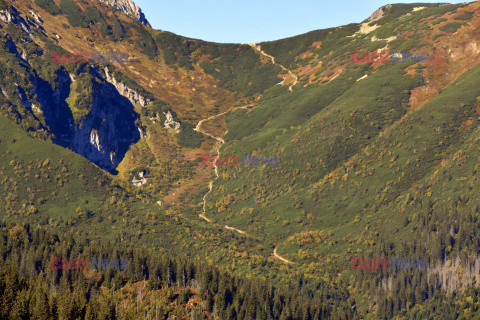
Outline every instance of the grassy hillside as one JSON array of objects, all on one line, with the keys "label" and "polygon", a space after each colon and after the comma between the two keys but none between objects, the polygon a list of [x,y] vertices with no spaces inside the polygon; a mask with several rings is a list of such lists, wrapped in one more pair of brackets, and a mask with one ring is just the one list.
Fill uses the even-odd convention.
[{"label": "grassy hillside", "polygon": [[[275,245],[279,254],[295,263],[296,269],[318,278],[328,272],[335,281],[354,279],[360,283],[364,277],[352,270],[350,259],[355,256],[372,257],[427,257],[433,266],[455,265],[446,277],[454,277],[476,257],[478,249],[475,239],[478,235],[476,191],[476,157],[478,122],[478,61],[473,53],[455,57],[448,55],[448,38],[455,42],[447,29],[433,40],[428,36],[420,37],[414,33],[425,29],[435,34],[451,21],[471,21],[478,9],[475,5],[432,6],[413,12],[414,5],[393,7],[379,20],[369,25],[381,25],[371,32],[350,37],[359,27],[354,26],[316,32],[276,42],[260,45],[277,60],[300,74],[320,63],[320,86],[304,80],[305,88],[296,87],[291,93],[283,87],[270,88],[262,97],[257,108],[251,111],[241,110],[227,115],[228,133],[220,155],[255,154],[261,156],[279,155],[280,166],[220,167],[220,176],[214,183],[213,191],[207,198],[207,216],[216,222],[240,229],[270,246]],[[443,58],[423,65],[415,63],[353,64],[349,55],[354,50],[372,51],[384,47],[388,50],[407,52],[435,52]],[[385,314],[389,303],[395,304],[397,312],[406,306],[402,300],[380,298],[375,302],[382,306],[381,314]],[[428,288],[409,278],[403,290],[416,290],[428,292]],[[369,274],[376,281],[390,277],[403,281],[402,276]],[[358,284],[359,291],[375,288],[374,284]],[[475,280],[466,275],[461,283],[466,287]],[[468,29],[462,29],[465,37],[478,38]],[[378,41],[371,38],[385,38],[395,35],[397,40]],[[443,283],[444,290],[453,290],[458,286]],[[328,70],[331,74],[326,80],[321,78]],[[309,64],[302,62],[304,56],[309,56]],[[436,93],[426,97],[425,91]]]},{"label": "grassy hillside", "polygon": [[29,136],[14,123],[0,116],[0,132],[2,178],[1,203],[10,215],[24,216],[38,214],[39,212],[48,213],[57,218],[62,217],[65,221],[76,218],[76,208],[87,203],[86,209],[98,207],[100,202],[105,199],[106,189],[110,183],[110,178],[98,168],[85,159],[64,148],[54,145],[48,142],[36,140]]},{"label": "grassy hillside", "polygon": [[[335,288],[331,308],[320,311],[332,318],[364,318],[473,317],[478,311],[478,233],[478,179],[480,99],[478,32],[480,5],[400,4],[385,7],[379,18],[252,46],[212,43],[151,29],[96,0],[28,1],[20,3],[0,0],[0,10],[9,10],[17,22],[0,22],[0,180],[0,218],[9,223],[32,223],[84,240],[111,241],[119,245],[147,246],[159,254],[174,253],[190,261],[201,260],[217,266],[222,272],[265,280],[276,285],[287,284],[311,297],[322,297],[329,288]],[[106,122],[111,113],[132,112],[131,128],[141,137],[130,144],[114,176],[64,146],[70,127],[79,127],[92,110],[100,84],[111,97],[119,97],[126,104],[97,113],[96,126]],[[429,270],[354,270],[351,264],[352,256],[370,259],[400,257],[429,259]],[[72,54],[82,52],[129,52],[128,62],[52,62],[53,51]],[[373,52],[428,54],[428,61],[352,63],[352,51]],[[188,301],[208,305],[205,318],[212,317],[214,301],[207,301],[200,291],[187,291],[180,285],[161,296],[178,306],[171,314],[187,316],[181,309]],[[262,319],[263,312],[240,308],[243,298],[235,298],[235,306],[221,305],[230,319]],[[202,154],[239,157],[239,166],[202,166]],[[244,156],[278,157],[278,165],[241,165]],[[272,315],[273,319],[315,319],[321,317],[306,311]],[[43,23],[30,13],[30,9],[41,16]],[[174,125],[168,123],[166,114],[171,113]]]},{"label": "grassy hillside", "polygon": [[[248,261],[236,261],[246,248],[250,249],[258,265],[269,263],[272,267],[272,272],[278,267],[269,256],[270,252],[259,245],[257,239],[246,239],[225,231],[221,226],[204,224],[197,216],[200,205],[180,211],[171,206],[160,206],[144,191],[136,189],[119,179],[112,176],[71,151],[51,143],[33,138],[12,121],[0,116],[0,144],[3,151],[0,155],[0,176],[2,183],[0,190],[0,207],[2,211],[2,221],[9,221],[36,224],[62,232],[70,232],[80,239],[103,241],[117,241],[124,243],[146,244],[160,252],[168,252],[172,250],[192,257],[207,256],[210,263],[217,262],[228,270],[236,270],[238,266],[247,274],[261,276],[261,272],[247,268]],[[289,276],[276,274],[277,281],[288,281]],[[193,203],[198,203],[207,189],[201,189],[196,196],[200,197]]]}]

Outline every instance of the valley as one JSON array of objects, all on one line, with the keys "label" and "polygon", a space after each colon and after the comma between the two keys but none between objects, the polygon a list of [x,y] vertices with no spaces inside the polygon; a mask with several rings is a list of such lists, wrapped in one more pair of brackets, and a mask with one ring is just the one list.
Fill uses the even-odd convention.
[{"label": "valley", "polygon": [[[140,8],[130,0],[0,0],[0,239],[0,278],[1,318],[24,319],[369,319],[474,319],[480,315],[479,201],[480,117],[480,2],[449,4],[387,4],[361,22],[312,32],[284,39],[249,44],[215,43],[153,29]],[[128,268],[75,268],[75,261],[88,261],[92,256],[112,261],[128,260]],[[210,166],[202,162],[203,154],[213,158],[251,156],[257,164],[227,165],[215,162]],[[375,261],[428,261],[428,267],[380,268],[373,262]],[[128,59],[61,60],[57,57],[76,57],[83,52],[94,52],[116,57],[128,52]],[[52,257],[65,258],[65,269],[51,268]],[[358,261],[367,261],[368,267],[358,268]],[[411,59],[423,55],[436,59]]]}]

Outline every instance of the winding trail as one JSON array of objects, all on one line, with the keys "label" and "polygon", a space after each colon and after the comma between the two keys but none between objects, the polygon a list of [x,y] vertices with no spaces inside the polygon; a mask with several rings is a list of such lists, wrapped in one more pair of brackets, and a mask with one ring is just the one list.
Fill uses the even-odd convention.
[{"label": "winding trail", "polygon": [[[220,153],[220,147],[226,142],[221,137],[217,137],[201,129],[202,124],[206,121],[211,120],[215,118],[223,115],[232,111],[240,109],[246,109],[249,107],[253,106],[253,103],[248,105],[242,106],[230,109],[222,113],[200,120],[194,130],[205,135],[214,139],[218,142],[217,143],[214,149],[214,153],[219,157]],[[203,197],[203,213],[198,216],[211,224],[212,222],[210,219],[206,217],[206,199],[208,195],[212,192],[213,188],[213,184],[215,180],[219,177],[218,171],[218,167],[215,160],[214,164],[215,176],[214,180],[210,181],[209,186],[209,190]],[[248,236],[246,232],[226,225],[225,228],[239,233]]]},{"label": "winding trail", "polygon": [[[277,65],[283,70],[287,72],[294,79],[294,83],[290,85],[288,90],[292,92],[293,90],[293,86],[295,86],[298,82],[298,78],[293,72],[286,68],[282,65],[275,62],[275,58],[267,53],[261,49],[261,46],[256,43],[253,43],[249,45],[255,50],[259,52],[260,54],[265,56],[271,60],[272,64]],[[283,86],[286,79],[286,77],[285,77],[282,82],[278,83]]]},{"label": "winding trail", "polygon": [[[201,127],[204,122],[215,118],[225,114],[229,112],[234,111],[240,109],[246,109],[254,104],[250,104],[244,106],[233,108],[222,113],[200,120],[194,130],[207,136],[211,137],[217,141],[214,151],[219,158],[220,154],[220,147],[226,142],[221,137],[217,137],[209,133],[204,131]],[[198,216],[209,223],[213,223],[210,219],[206,217],[206,199],[208,195],[212,192],[213,188],[213,184],[215,180],[219,178],[218,169],[216,162],[214,162],[215,177],[209,184],[209,190],[203,197],[203,213]],[[277,259],[285,263],[290,264],[295,264],[291,261],[282,257],[277,254],[277,249],[275,246],[272,256]],[[225,225],[224,228],[232,231],[236,232],[245,236],[249,236],[249,234],[242,230]],[[225,134],[228,132],[226,130]]]}]

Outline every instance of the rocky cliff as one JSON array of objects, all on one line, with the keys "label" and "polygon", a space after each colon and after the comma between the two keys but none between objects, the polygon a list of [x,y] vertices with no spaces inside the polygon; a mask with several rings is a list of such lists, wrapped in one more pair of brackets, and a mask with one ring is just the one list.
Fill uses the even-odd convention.
[{"label": "rocky cliff", "polygon": [[151,101],[151,99],[146,98],[136,91],[130,88],[123,83],[117,80],[113,74],[109,71],[108,67],[105,67],[103,75],[107,81],[113,85],[117,89],[120,94],[128,99],[134,105],[138,103],[143,107],[147,106]]},{"label": "rocky cliff", "polygon": [[89,159],[101,167],[110,171],[114,171],[117,166],[121,161],[128,150],[130,145],[136,142],[140,139],[140,134],[135,124],[138,116],[133,110],[133,106],[130,101],[121,95],[112,84],[105,82],[101,83],[95,82],[93,88],[92,108],[86,117],[73,132],[73,138],[70,144],[73,150]]},{"label": "rocky cliff", "polygon": [[36,78],[36,92],[46,123],[54,135],[54,141],[63,146],[70,148],[106,170],[114,173],[117,166],[122,160],[130,145],[140,140],[140,134],[135,123],[138,117],[131,102],[119,93],[115,86],[99,77],[92,81],[91,105],[87,114],[76,124],[70,107],[66,101],[70,94],[70,89],[72,82],[70,75],[63,69],[58,71],[54,87],[40,78]]},{"label": "rocky cliff", "polygon": [[116,8],[122,12],[134,18],[140,22],[145,25],[150,26],[150,25],[141,9],[139,8],[137,4],[130,0],[99,0],[106,3]]}]

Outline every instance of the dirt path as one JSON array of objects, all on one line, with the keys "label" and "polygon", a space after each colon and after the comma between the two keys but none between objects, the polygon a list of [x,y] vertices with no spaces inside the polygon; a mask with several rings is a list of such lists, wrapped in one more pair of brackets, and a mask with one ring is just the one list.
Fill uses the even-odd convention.
[{"label": "dirt path", "polygon": [[[233,108],[222,113],[200,120],[194,130],[207,136],[211,137],[217,141],[216,145],[213,150],[215,154],[219,157],[220,153],[220,147],[226,142],[221,137],[217,137],[201,129],[202,124],[206,121],[211,120],[215,118],[223,115],[232,111],[240,109],[245,109],[249,107],[253,106],[253,104],[249,104],[244,106]],[[209,190],[203,197],[203,214],[199,214],[199,217],[212,224],[212,221],[206,217],[206,199],[208,195],[212,192],[213,188],[213,184],[215,180],[219,177],[218,171],[218,167],[214,161],[215,179],[209,182]],[[234,228],[228,226],[224,226],[226,229],[238,232],[238,233],[249,236],[245,231]]]},{"label": "dirt path", "polygon": [[273,252],[273,256],[278,259],[288,264],[293,264],[295,263],[289,260],[284,258],[277,254],[277,248],[275,247]]},{"label": "dirt path", "polygon": [[[260,45],[256,44],[257,43],[253,43],[249,45],[255,50],[259,52],[260,54],[265,56],[271,60],[272,64],[277,65],[283,70],[287,72],[294,79],[294,83],[290,85],[288,90],[292,92],[293,90],[293,86],[295,86],[298,82],[298,78],[293,72],[286,68],[282,65],[275,62],[275,58],[262,50]],[[282,82],[278,83],[283,86],[285,81],[286,81],[286,77],[285,77]]]},{"label": "dirt path", "polygon": [[199,214],[199,217],[210,223],[213,222],[211,220],[207,218],[204,214]]},{"label": "dirt path", "polygon": [[249,236],[248,235],[245,231],[244,231],[231,227],[227,225],[225,225],[224,228],[230,230],[237,232],[241,234]]},{"label": "dirt path", "polygon": [[[209,133],[202,130],[201,127],[204,122],[215,118],[225,114],[232,111],[239,109],[245,109],[253,105],[247,105],[235,108],[234,108],[219,114],[207,118],[199,121],[195,129],[194,130],[205,135],[215,139],[217,143],[214,149],[213,148],[214,152],[219,158],[220,154],[220,147],[226,142],[221,137],[217,137]],[[203,197],[203,213],[198,215],[201,218],[209,223],[213,223],[210,219],[206,217],[206,199],[208,195],[212,192],[213,188],[213,184],[215,180],[219,178],[218,170],[218,166],[214,162],[215,176],[214,180],[210,181],[209,186],[209,190]],[[276,246],[273,252],[273,257],[285,263],[290,264],[294,264],[293,262],[278,255]],[[250,236],[245,231],[241,230],[225,225],[224,228],[238,233],[246,236]],[[272,57],[272,58],[274,62],[274,58]],[[289,90],[291,89],[292,85]]]}]

